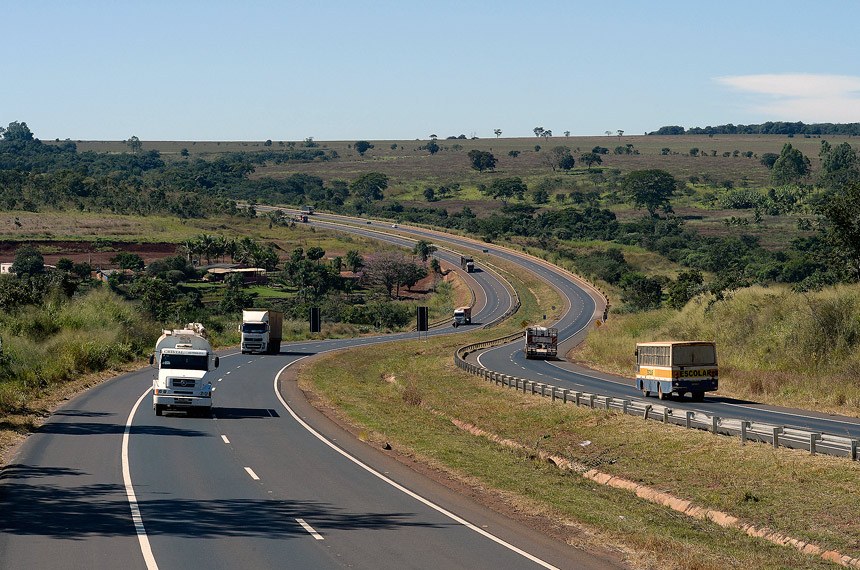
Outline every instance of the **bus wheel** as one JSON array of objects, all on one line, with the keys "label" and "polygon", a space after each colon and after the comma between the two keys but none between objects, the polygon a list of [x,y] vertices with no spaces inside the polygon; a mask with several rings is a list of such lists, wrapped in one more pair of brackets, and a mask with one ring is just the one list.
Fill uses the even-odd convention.
[{"label": "bus wheel", "polygon": [[648,398],[650,395],[650,391],[648,390],[644,390],[643,388],[642,393],[644,398]]},{"label": "bus wheel", "polygon": [[668,398],[668,394],[663,393],[662,386],[658,384],[658,399],[661,400],[667,400]]}]

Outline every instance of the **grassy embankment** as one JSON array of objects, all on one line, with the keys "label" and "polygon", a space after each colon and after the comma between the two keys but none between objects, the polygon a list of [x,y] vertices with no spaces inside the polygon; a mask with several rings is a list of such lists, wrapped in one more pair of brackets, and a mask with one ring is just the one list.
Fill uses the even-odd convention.
[{"label": "grassy embankment", "polygon": [[[657,568],[830,568],[828,563],[704,521],[695,520],[637,498],[629,492],[604,487],[536,459],[532,452],[511,450],[469,434],[451,424],[454,418],[536,449],[552,452],[589,467],[646,484],[709,508],[720,509],[749,522],[856,556],[860,550],[860,534],[855,523],[860,501],[858,466],[847,461],[751,444],[741,447],[736,440],[647,422],[629,416],[565,406],[494,387],[460,371],[452,362],[453,349],[465,342],[462,338],[440,338],[348,351],[325,357],[300,374],[300,384],[331,404],[371,442],[390,442],[395,449],[432,465],[506,503],[511,509],[550,521],[561,534],[576,528],[577,541],[619,550],[635,566]],[[474,333],[468,338],[488,338],[517,327],[521,320],[534,320],[546,306],[558,303],[546,286],[520,274],[513,278],[523,301],[523,311],[513,319],[518,324]],[[531,290],[542,300],[539,306]]]},{"label": "grassy embankment", "polygon": [[701,297],[693,300],[680,312],[669,309],[639,314],[611,317],[605,326],[591,333],[586,343],[575,354],[576,358],[600,369],[629,374],[633,348],[637,342],[659,339],[703,339],[717,341],[721,370],[721,394],[763,402],[856,416],[860,414],[860,386],[855,375],[860,363],[860,291],[857,286],[845,285],[818,292],[798,294],[783,287],[756,287],[740,290],[708,308],[708,298]]}]

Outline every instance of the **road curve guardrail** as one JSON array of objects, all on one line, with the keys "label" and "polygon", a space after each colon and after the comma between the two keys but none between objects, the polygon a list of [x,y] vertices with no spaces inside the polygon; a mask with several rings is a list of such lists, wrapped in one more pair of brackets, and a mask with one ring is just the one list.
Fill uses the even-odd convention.
[{"label": "road curve guardrail", "polygon": [[853,461],[858,461],[858,447],[860,443],[857,439],[824,432],[810,431],[787,426],[720,416],[687,410],[676,410],[669,406],[657,404],[634,398],[621,398],[569,389],[493,371],[467,361],[466,357],[475,351],[507,344],[524,336],[523,331],[495,339],[466,345],[457,349],[454,356],[455,364],[463,370],[497,385],[537,396],[548,398],[553,402],[614,411],[664,423],[707,431],[716,434],[740,437],[742,443],[753,441],[770,444],[777,448],[782,447],[847,458]]}]

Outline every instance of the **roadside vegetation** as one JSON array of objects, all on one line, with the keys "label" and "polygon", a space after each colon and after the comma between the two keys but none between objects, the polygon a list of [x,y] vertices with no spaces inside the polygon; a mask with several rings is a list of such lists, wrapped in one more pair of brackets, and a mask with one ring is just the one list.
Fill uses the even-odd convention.
[{"label": "roadside vegetation", "polygon": [[[635,567],[717,569],[728,566],[759,568],[824,568],[830,565],[818,558],[802,555],[792,548],[776,546],[708,522],[691,519],[622,490],[606,488],[536,457],[539,451],[561,456],[579,465],[642,483],[705,507],[725,511],[747,522],[856,556],[858,536],[853,513],[858,509],[857,465],[843,460],[772,448],[759,444],[740,445],[737,440],[663,426],[628,416],[555,403],[496,387],[461,371],[453,364],[453,353],[463,340],[443,338],[352,350],[324,356],[300,372],[299,385],[322,399],[365,440],[417,459],[472,487],[478,496],[504,510],[524,516],[562,537],[574,534],[576,541],[619,552]],[[511,277],[524,301],[516,320],[539,322],[542,310],[555,301],[538,283]],[[453,419],[522,444],[523,450],[512,450],[456,427]],[[515,324],[495,330],[475,332],[475,340],[500,336]]]}]

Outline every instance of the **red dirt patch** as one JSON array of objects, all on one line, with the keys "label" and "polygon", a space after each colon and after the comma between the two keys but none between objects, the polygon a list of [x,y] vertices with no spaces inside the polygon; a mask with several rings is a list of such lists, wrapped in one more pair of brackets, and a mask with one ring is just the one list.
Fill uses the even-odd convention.
[{"label": "red dirt patch", "polygon": [[112,266],[109,260],[121,252],[135,253],[141,256],[145,263],[177,254],[178,245],[174,243],[140,243],[103,240],[96,241],[71,241],[48,240],[44,241],[20,242],[0,241],[0,262],[14,262],[15,251],[24,243],[30,243],[39,249],[47,264],[55,265],[60,258],[68,258],[77,263],[82,262],[88,262],[94,267],[108,268]]}]

